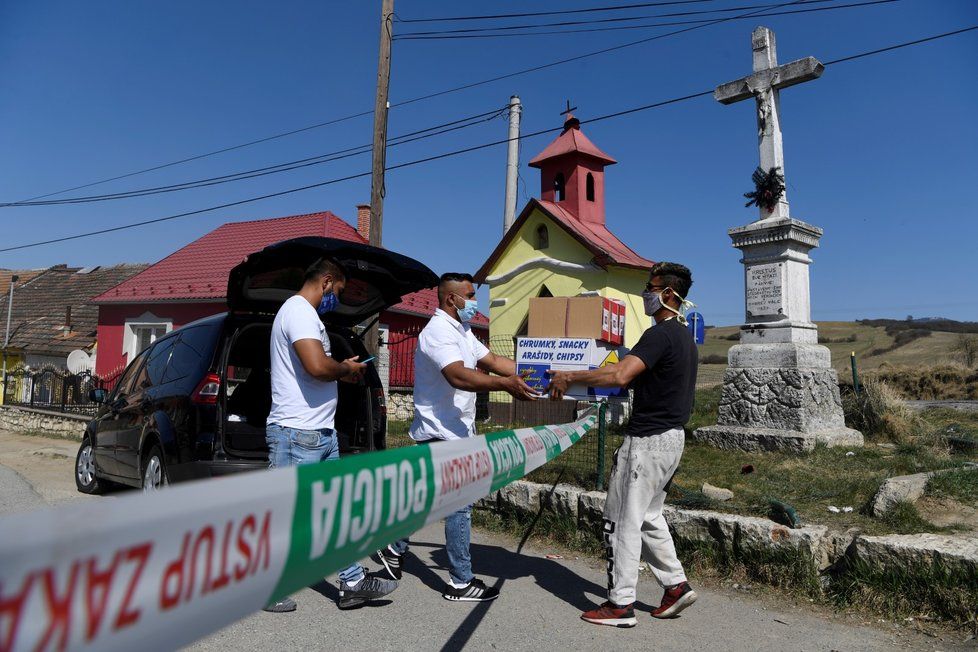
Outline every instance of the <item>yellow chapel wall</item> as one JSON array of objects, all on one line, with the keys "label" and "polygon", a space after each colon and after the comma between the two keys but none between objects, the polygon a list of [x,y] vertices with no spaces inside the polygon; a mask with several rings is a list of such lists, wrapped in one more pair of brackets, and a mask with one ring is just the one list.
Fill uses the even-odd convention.
[{"label": "yellow chapel wall", "polygon": [[[625,346],[632,347],[651,322],[644,312],[641,294],[647,280],[647,271],[612,267],[607,270],[581,271],[556,271],[540,268],[534,268],[523,272],[508,281],[490,286],[490,301],[506,297],[506,305],[490,306],[490,327],[492,336],[513,336],[521,330],[528,315],[529,298],[538,296],[544,285],[555,296],[575,296],[585,292],[595,291],[606,297],[620,299],[626,303],[626,329]],[[588,264],[593,256],[588,250],[562,228],[538,210],[533,212],[495,263],[488,276],[506,273],[526,261],[541,257],[579,264]],[[545,249],[536,249],[537,230],[540,225],[548,226],[549,246]]]}]

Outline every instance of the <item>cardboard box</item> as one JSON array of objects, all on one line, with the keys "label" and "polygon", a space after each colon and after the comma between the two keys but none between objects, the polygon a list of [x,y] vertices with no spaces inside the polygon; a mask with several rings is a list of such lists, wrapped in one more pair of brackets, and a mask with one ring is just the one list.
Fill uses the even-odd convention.
[{"label": "cardboard box", "polygon": [[[542,394],[546,394],[549,387],[549,378],[546,374],[547,370],[569,371],[588,370],[611,364],[617,363],[625,351],[618,347],[592,338],[522,337],[517,339],[516,361],[517,365],[517,373],[523,375],[526,383]],[[581,384],[571,385],[566,394],[566,399],[577,400],[593,400],[627,395],[627,390],[588,387]]]},{"label": "cardboard box", "polygon": [[528,336],[533,338],[554,337],[594,339],[617,345],[624,343],[625,308],[624,304],[612,299],[596,296],[586,297],[538,297],[529,299]]}]

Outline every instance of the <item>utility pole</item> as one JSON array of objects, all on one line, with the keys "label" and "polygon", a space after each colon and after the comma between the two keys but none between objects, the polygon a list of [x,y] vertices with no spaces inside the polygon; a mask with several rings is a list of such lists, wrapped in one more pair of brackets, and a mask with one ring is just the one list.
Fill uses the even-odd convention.
[{"label": "utility pole", "polygon": [[[374,115],[370,211],[369,244],[378,247],[382,246],[383,210],[385,187],[386,144],[389,103],[388,99],[390,74],[394,0],[383,0],[380,25],[379,50],[376,97]],[[376,322],[366,332],[363,340],[366,348],[371,355],[376,356],[379,348],[379,330]]]},{"label": "utility pole", "polygon": [[520,123],[522,107],[519,96],[514,95],[510,97],[509,108],[509,133],[505,191],[504,222],[503,235],[507,233],[512,226],[515,220],[517,197],[517,182],[518,176]]},{"label": "utility pole", "polygon": [[12,309],[12,304],[15,284],[19,279],[18,275],[11,275],[9,291],[5,335],[2,356],[2,372],[0,372],[0,380],[2,380],[2,389],[0,389],[0,404],[4,403],[7,387],[7,361]]}]

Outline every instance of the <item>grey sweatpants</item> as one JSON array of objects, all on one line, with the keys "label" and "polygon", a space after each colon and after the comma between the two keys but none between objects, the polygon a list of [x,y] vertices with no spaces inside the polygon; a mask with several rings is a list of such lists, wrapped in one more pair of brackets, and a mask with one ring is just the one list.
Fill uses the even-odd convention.
[{"label": "grey sweatpants", "polygon": [[674,544],[662,512],[666,495],[666,485],[678,467],[684,449],[684,431],[680,427],[658,435],[643,437],[626,437],[620,448],[616,451],[604,513],[604,535],[607,558],[609,600],[619,606],[635,602],[639,567],[644,552],[658,582],[665,587],[686,581],[686,576],[676,554]]}]

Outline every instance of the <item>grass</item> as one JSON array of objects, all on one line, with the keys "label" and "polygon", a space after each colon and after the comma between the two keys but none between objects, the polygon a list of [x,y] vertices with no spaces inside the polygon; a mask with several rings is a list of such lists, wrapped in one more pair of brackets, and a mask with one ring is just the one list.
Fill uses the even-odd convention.
[{"label": "grass", "polygon": [[[678,506],[768,517],[771,499],[787,503],[796,509],[803,523],[828,525],[839,531],[856,526],[868,534],[937,532],[943,530],[922,518],[913,505],[900,506],[885,519],[875,519],[863,510],[885,479],[895,476],[958,467],[965,461],[978,461],[978,449],[949,454],[939,435],[948,432],[978,437],[978,414],[940,409],[916,413],[892,408],[891,396],[882,391],[867,409],[876,421],[868,433],[868,446],[854,450],[820,447],[805,455],[773,452],[726,452],[689,441],[667,501]],[[527,475],[527,480],[544,484],[563,482],[590,489],[597,488],[599,441],[597,432],[592,432],[562,456]],[[952,496],[960,502],[977,504],[978,472],[950,474],[933,483],[932,493]],[[698,389],[693,411],[688,430],[716,423],[721,388]],[[622,427],[610,425],[604,441],[604,481],[609,478],[615,450],[622,440]],[[710,500],[699,491],[705,482],[732,490],[735,498],[723,503]],[[407,422],[390,422],[389,446],[408,445]],[[854,508],[850,513],[830,513],[829,506]],[[755,470],[750,474],[741,473],[742,466],[750,464]]]},{"label": "grass", "polygon": [[939,474],[929,479],[926,494],[930,496],[942,498],[951,498],[959,502],[973,506],[978,507],[978,470],[959,470]]}]

